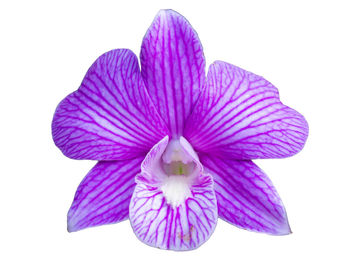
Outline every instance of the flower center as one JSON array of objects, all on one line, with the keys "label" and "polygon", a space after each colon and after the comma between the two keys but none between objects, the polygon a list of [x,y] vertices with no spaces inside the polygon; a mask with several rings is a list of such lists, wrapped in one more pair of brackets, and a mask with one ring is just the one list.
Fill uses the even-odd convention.
[{"label": "flower center", "polygon": [[165,177],[160,188],[168,204],[176,207],[183,203],[187,198],[192,196],[191,187],[193,181],[199,174],[200,170],[198,158],[192,147],[185,138],[181,137],[180,140],[171,140],[168,144],[161,158],[161,166],[166,176]]}]

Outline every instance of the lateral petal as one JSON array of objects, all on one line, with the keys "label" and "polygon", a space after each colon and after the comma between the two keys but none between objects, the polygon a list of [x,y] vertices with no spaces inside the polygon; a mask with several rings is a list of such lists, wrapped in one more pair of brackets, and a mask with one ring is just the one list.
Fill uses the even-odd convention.
[{"label": "lateral petal", "polygon": [[68,231],[72,232],[84,229],[84,228],[120,222],[128,218],[130,201],[135,185],[135,175],[140,172],[140,168],[143,158],[139,157],[135,159],[123,161],[101,161],[96,164],[82,181],[77,190],[75,195],[74,200],[68,213]]},{"label": "lateral petal", "polygon": [[140,59],[141,59],[141,72],[148,91],[158,111],[170,130],[172,136],[177,138],[182,135],[185,122],[191,113],[197,100],[204,83],[205,77],[205,60],[201,44],[197,34],[186,19],[181,15],[174,11],[170,10],[161,10],[157,15],[145,36],[142,43]]},{"label": "lateral petal", "polygon": [[262,170],[251,161],[234,160],[230,160],[204,155],[200,155],[201,161],[206,171],[214,177],[216,195],[218,206],[218,213],[220,218],[232,224],[241,228],[253,231],[276,235],[283,235],[291,233],[286,213],[282,202],[278,194],[271,181]]},{"label": "lateral petal", "polygon": [[112,160],[127,159],[146,154],[151,147],[167,134],[167,129],[155,109],[145,89],[139,70],[137,58],[130,50],[122,49],[116,49],[108,52],[99,57],[90,68],[86,74],[79,89],[68,96],[57,107],[52,124],[52,132],[55,143],[67,157],[77,159]]},{"label": "lateral petal", "polygon": [[225,62],[218,61],[210,66],[206,86],[198,103],[192,115],[188,120],[184,135],[198,152],[209,153],[234,159],[279,158],[287,157],[295,154],[303,148],[308,134],[308,125],[303,116],[296,111],[284,105],[280,101],[278,91],[273,85],[261,77]]}]

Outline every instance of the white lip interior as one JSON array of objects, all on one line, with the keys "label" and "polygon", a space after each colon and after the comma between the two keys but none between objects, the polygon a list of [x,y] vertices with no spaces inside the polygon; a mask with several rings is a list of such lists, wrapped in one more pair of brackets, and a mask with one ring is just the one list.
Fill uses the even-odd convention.
[{"label": "white lip interior", "polygon": [[161,158],[161,167],[166,176],[164,176],[162,184],[160,188],[168,204],[175,208],[182,204],[187,198],[192,197],[191,188],[193,181],[199,174],[201,169],[198,161],[198,157],[189,143],[185,138],[181,137],[180,140],[170,140]]}]

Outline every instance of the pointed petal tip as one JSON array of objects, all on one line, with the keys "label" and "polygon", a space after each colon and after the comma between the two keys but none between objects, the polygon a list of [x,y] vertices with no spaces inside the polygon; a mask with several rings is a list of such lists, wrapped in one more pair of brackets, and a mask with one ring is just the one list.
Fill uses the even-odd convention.
[{"label": "pointed petal tip", "polygon": [[68,223],[67,226],[67,232],[70,233],[76,232],[79,230],[73,229],[75,228]]},{"label": "pointed petal tip", "polygon": [[179,18],[183,19],[188,22],[186,18],[182,15],[174,10],[170,9],[160,9],[154,18],[153,21],[157,21],[159,19],[161,21],[163,21],[170,17],[179,17]]},{"label": "pointed petal tip", "polygon": [[70,233],[76,232],[80,230],[82,230],[78,227],[77,227],[72,218],[70,215],[71,209],[70,209],[67,216],[67,232]]},{"label": "pointed petal tip", "polygon": [[176,11],[172,9],[160,9],[157,14],[156,17],[159,16],[166,16],[172,14],[184,17],[181,14]]},{"label": "pointed petal tip", "polygon": [[280,236],[286,236],[292,234],[292,232],[289,228],[288,230],[286,229],[285,231],[271,234],[269,235]]},{"label": "pointed petal tip", "polygon": [[74,212],[71,207],[68,212],[67,217],[67,232],[71,233],[76,232],[83,229],[85,228],[80,228],[78,225],[77,227],[78,219],[75,215],[74,217]]},{"label": "pointed petal tip", "polygon": [[257,233],[262,234],[274,236],[284,236],[289,235],[293,233],[288,222],[284,222],[279,226],[275,226],[275,228],[273,229],[265,230],[265,231],[254,229],[249,228],[238,225],[232,222],[226,218],[221,216],[219,216],[219,218],[229,224],[239,228],[240,229],[245,230],[249,232]]},{"label": "pointed petal tip", "polygon": [[278,236],[283,236],[288,235],[292,233],[287,217],[286,216],[285,221],[281,222],[280,226],[277,226],[275,230],[275,232],[271,233],[266,233],[268,234]]}]

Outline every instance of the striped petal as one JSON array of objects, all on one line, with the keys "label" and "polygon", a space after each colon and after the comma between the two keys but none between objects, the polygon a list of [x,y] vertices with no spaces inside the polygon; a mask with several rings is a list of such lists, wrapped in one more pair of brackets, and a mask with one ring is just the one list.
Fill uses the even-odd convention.
[{"label": "striped petal", "polygon": [[[153,148],[146,157],[141,166],[141,172],[136,178],[136,185],[135,190],[131,199],[129,211],[131,224],[136,235],[141,241],[151,246],[163,249],[180,250],[188,250],[195,249],[206,241],[210,236],[214,230],[217,220],[217,207],[213,181],[211,175],[203,174],[201,165],[197,161],[194,155],[192,161],[196,161],[196,167],[192,170],[191,174],[171,175],[166,174],[162,167],[162,159],[168,160],[163,153],[175,148],[176,158],[184,149],[186,161],[191,153],[189,145],[181,147],[180,151],[170,143],[168,145],[168,138],[166,137]],[[181,146],[185,144],[180,140]]]},{"label": "striped petal", "polygon": [[205,79],[205,60],[200,41],[196,33],[188,22],[184,17],[172,10],[162,10],[158,14],[144,37],[141,49],[141,60],[142,76],[144,80],[148,91],[158,111],[170,130],[172,136],[176,138],[182,135],[185,122],[192,111],[197,100]]},{"label": "striped petal", "polygon": [[113,160],[131,158],[144,154],[168,132],[156,111],[144,87],[138,65],[137,57],[129,50],[118,49],[110,51],[99,57],[89,69],[79,89],[65,98],[58,106],[53,119],[52,128],[53,140],[66,156],[76,159]]},{"label": "striped petal", "polygon": [[253,231],[276,235],[283,235],[291,233],[285,209],[279,196],[272,183],[265,173],[251,161],[227,160],[215,157],[204,155],[200,155],[200,159],[207,172],[214,176],[216,196],[218,205],[218,213],[220,218],[238,227]]},{"label": "striped petal", "polygon": [[143,158],[140,157],[133,160],[123,161],[114,161],[108,162],[102,161],[97,163],[82,181],[77,190],[71,207],[68,213],[68,231],[72,232],[80,230],[84,228],[119,222],[128,218],[130,199],[135,187],[135,175],[140,172],[140,166]]},{"label": "striped petal", "polygon": [[237,67],[224,62],[216,62],[210,66],[206,86],[194,111],[187,124],[184,135],[197,151],[203,152],[234,159],[277,158],[287,157],[297,153],[303,148],[308,134],[308,125],[303,116],[294,110],[282,104],[279,99],[278,90],[270,83],[261,77]]}]

